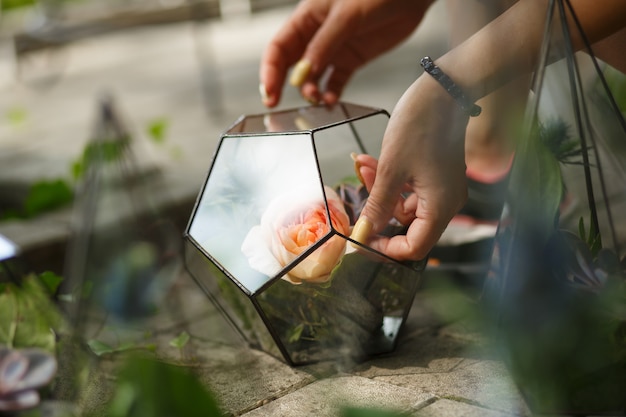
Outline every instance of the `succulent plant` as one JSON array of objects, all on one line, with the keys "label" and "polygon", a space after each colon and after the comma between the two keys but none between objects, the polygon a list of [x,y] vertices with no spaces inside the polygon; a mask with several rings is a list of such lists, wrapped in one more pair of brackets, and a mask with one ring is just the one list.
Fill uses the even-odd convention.
[{"label": "succulent plant", "polygon": [[54,356],[42,350],[36,349],[23,349],[19,350],[0,347],[0,412],[22,410],[38,405],[40,398],[37,389],[48,384],[57,371],[57,363]]}]

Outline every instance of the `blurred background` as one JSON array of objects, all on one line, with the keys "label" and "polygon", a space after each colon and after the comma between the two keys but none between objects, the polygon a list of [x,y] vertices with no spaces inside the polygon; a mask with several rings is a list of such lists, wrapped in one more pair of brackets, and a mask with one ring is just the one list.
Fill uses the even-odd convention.
[{"label": "blurred background", "polygon": [[[182,207],[181,219],[186,219],[208,169],[220,135],[241,115],[265,112],[258,93],[258,66],[264,47],[295,6],[295,0],[121,0],[113,1],[79,0],[13,0],[1,2],[0,27],[0,216],[0,231],[23,248],[37,249],[41,242],[47,242],[46,253],[37,256],[53,257],[49,242],[62,241],[67,233],[67,209],[55,210],[55,201],[39,204],[53,209],[31,210],[29,215],[18,215],[35,183],[61,181],[73,188],[73,170],[97,124],[102,96],[110,97],[123,124],[133,137],[138,166],[145,171],[158,172],[163,186],[158,194],[164,205]],[[417,57],[424,55],[438,56],[447,48],[445,8],[437,2],[417,32],[405,43],[357,73],[344,95],[345,101],[391,110],[402,93],[420,72]],[[306,105],[293,88],[287,87],[279,109]]]}]

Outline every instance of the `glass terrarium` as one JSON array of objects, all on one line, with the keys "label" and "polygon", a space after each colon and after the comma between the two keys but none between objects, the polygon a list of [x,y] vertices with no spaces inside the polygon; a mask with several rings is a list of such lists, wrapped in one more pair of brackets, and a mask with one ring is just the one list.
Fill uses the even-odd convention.
[{"label": "glass terrarium", "polygon": [[[533,93],[518,144],[509,184],[507,203],[496,238],[491,272],[485,293],[495,308],[490,316],[498,318],[499,341],[505,351],[503,355],[533,413],[545,415],[623,415],[626,410],[626,220],[626,121],[620,103],[624,103],[626,76],[595,57],[590,44],[568,0],[551,0],[547,12],[545,32],[539,63],[534,74]],[[582,39],[584,50],[575,53],[572,38]],[[553,63],[555,57],[564,58]]]},{"label": "glass terrarium", "polygon": [[[333,107],[313,106],[242,117],[222,135],[213,162],[190,219],[185,235],[185,264],[198,285],[251,345],[276,356],[283,356],[289,364],[298,365],[323,360],[346,358],[355,359],[391,351],[395,346],[399,331],[409,312],[425,262],[401,263],[350,239],[351,230],[367,198],[367,190],[358,180],[351,157],[351,153],[365,153],[378,158],[383,135],[389,116],[386,111],[340,102]],[[396,234],[405,232],[404,227],[392,220],[384,233]]]}]

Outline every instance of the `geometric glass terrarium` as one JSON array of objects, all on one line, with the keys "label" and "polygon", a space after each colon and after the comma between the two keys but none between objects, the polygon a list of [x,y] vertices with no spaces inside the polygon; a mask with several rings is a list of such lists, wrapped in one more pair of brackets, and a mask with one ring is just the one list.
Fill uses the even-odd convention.
[{"label": "geometric glass terrarium", "polygon": [[[569,0],[551,0],[548,5],[545,31],[539,63],[534,74],[533,91],[511,173],[506,208],[496,237],[492,268],[486,293],[495,306],[492,317],[498,316],[498,329],[505,359],[533,413],[549,415],[626,415],[626,249],[626,122],[623,111],[624,93],[619,96],[618,82],[626,83],[626,77],[597,59]],[[576,53],[572,39],[580,39],[584,48]],[[608,83],[610,74],[615,74],[614,83]]]},{"label": "geometric glass terrarium", "polygon": [[[367,191],[357,178],[350,155],[354,153],[367,153],[377,159],[389,115],[385,111],[346,103],[340,103],[332,107],[313,106],[242,117],[222,135],[210,169],[191,216],[185,235],[185,264],[195,281],[248,343],[295,365],[340,358],[360,359],[366,356],[391,351],[395,346],[399,331],[409,312],[426,261],[401,263],[350,239],[351,230],[367,197]],[[394,234],[403,233],[405,228],[392,220],[384,233]]]}]

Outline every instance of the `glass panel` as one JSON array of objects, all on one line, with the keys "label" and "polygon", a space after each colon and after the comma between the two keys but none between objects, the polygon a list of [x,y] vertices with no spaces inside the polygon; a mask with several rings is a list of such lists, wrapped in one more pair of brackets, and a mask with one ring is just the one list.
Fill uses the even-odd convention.
[{"label": "glass panel", "polygon": [[[390,261],[365,249],[358,251],[352,250],[342,258],[341,262],[332,272],[330,279],[322,284],[305,282],[300,285],[294,285],[284,280],[278,280],[256,297],[269,325],[286,352],[290,361],[296,364],[300,364],[342,357],[361,358],[367,355],[387,352],[393,349],[401,325],[408,312],[420,279],[420,271],[399,263]],[[343,237],[335,236],[345,244]]]},{"label": "glass panel", "polygon": [[354,168],[354,164],[350,156],[351,153],[366,153],[376,158],[379,157],[382,140],[388,120],[387,114],[381,113],[372,116],[324,129],[314,132],[314,142],[321,173],[324,184],[334,187],[347,180],[353,183],[357,180]]},{"label": "glass panel", "polygon": [[311,106],[300,108],[255,115],[246,116],[228,130],[227,134],[244,133],[251,134],[258,133],[303,131],[320,128],[344,121],[349,118],[356,118],[365,116],[377,112],[378,110],[356,105],[342,103],[332,107],[320,106]]},{"label": "glass panel", "polygon": [[242,290],[230,278],[202,253],[198,250],[192,242],[186,239],[184,248],[185,254],[185,266],[198,285],[238,334],[253,347],[261,349],[280,358],[282,355],[272,337],[268,331],[250,298],[246,296]]},{"label": "glass panel", "polygon": [[[292,204],[307,204],[302,196],[324,200],[309,133],[255,137],[225,137],[222,141],[204,190],[190,226],[190,235],[251,294],[255,292],[279,273],[283,266],[274,266],[270,273],[261,273],[258,268],[252,268],[242,246],[253,228],[263,228],[262,218],[266,212],[273,212],[276,206]],[[253,235],[251,239],[259,238]]]}]

